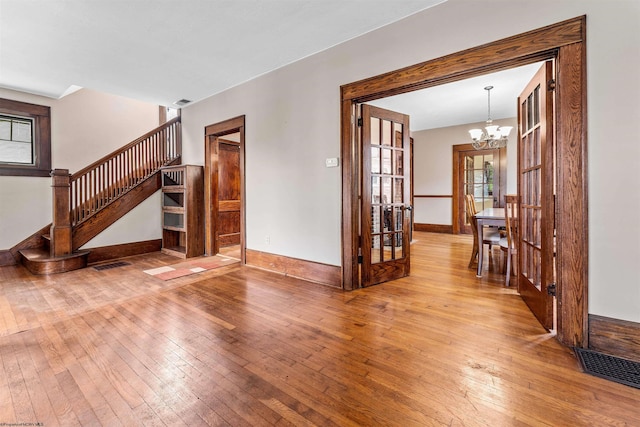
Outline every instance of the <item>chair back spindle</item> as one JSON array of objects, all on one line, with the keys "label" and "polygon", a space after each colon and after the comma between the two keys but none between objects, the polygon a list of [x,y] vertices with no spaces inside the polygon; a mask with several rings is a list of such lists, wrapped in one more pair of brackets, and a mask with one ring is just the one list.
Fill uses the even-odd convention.
[{"label": "chair back spindle", "polygon": [[[506,286],[510,286],[511,269],[515,273],[517,279],[518,241],[518,218],[517,214],[518,206],[518,195],[505,195],[505,220],[507,236],[506,239],[507,243],[506,248],[506,272],[505,282]],[[500,247],[503,247],[502,242]]]}]

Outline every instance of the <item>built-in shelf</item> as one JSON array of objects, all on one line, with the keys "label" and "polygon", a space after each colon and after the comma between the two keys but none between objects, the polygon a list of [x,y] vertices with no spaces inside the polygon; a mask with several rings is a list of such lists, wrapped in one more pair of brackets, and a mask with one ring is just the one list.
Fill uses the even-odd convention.
[{"label": "built-in shelf", "polygon": [[172,255],[187,258],[203,255],[204,251],[203,208],[204,193],[203,170],[202,166],[190,165],[179,165],[162,168],[162,213],[163,243],[162,252]]}]

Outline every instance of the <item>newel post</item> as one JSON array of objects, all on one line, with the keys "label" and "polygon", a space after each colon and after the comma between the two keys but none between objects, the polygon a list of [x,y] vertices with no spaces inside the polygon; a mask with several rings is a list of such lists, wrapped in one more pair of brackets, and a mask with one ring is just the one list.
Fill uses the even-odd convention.
[{"label": "newel post", "polygon": [[70,204],[70,175],[68,169],[56,169],[51,172],[52,180],[53,204],[53,214],[52,225],[50,231],[50,253],[51,257],[55,257],[72,254],[72,234]]}]

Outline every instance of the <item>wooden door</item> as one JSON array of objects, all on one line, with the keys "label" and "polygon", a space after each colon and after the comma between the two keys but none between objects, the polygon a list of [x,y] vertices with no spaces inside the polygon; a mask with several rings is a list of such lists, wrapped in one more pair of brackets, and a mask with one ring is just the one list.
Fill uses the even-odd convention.
[{"label": "wooden door", "polygon": [[364,104],[362,108],[361,144],[362,148],[362,207],[361,211],[362,261],[361,278],[363,287],[407,276],[410,269],[410,155],[409,116]]},{"label": "wooden door", "polygon": [[213,179],[217,179],[218,199],[218,209],[216,231],[217,248],[240,244],[241,224],[241,187],[240,164],[240,144],[235,142],[218,139],[217,148],[217,174],[214,174]]},{"label": "wooden door", "polygon": [[519,136],[518,151],[519,225],[519,291],[523,299],[543,326],[548,330],[553,329],[553,296],[549,292],[549,286],[555,283],[554,242],[555,217],[554,212],[554,155],[552,62],[548,61],[540,69],[518,98],[518,116]]},{"label": "wooden door", "polygon": [[[239,256],[242,264],[246,263],[245,242],[245,211],[244,166],[245,116],[239,116],[221,122],[205,126],[205,255],[215,255],[219,253],[220,245],[239,241]],[[239,216],[239,226],[233,221],[233,227],[224,227],[225,217]]]}]

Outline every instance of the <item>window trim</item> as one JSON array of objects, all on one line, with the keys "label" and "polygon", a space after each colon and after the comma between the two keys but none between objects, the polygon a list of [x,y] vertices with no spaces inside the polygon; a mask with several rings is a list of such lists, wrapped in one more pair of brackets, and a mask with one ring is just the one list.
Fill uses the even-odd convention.
[{"label": "window trim", "polygon": [[51,168],[51,130],[50,107],[6,99],[0,98],[0,114],[11,116],[24,117],[33,119],[34,164],[30,165],[26,165],[0,163],[0,176],[29,176],[46,177],[50,176]]}]

